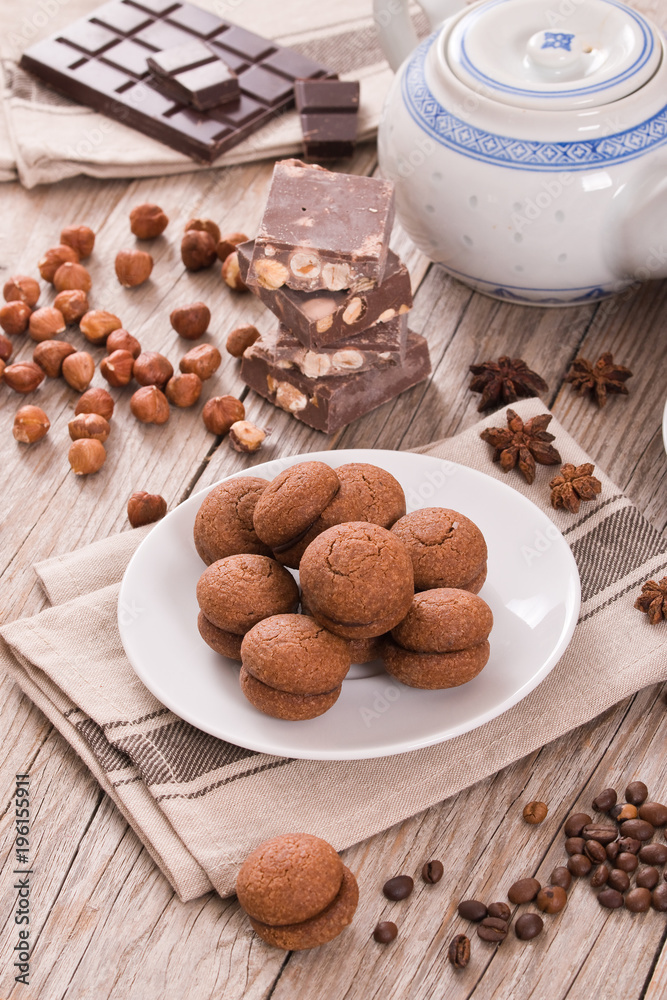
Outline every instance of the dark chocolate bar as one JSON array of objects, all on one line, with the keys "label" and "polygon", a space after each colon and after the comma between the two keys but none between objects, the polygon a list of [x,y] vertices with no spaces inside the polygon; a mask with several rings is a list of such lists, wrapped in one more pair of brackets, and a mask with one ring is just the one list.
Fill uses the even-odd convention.
[{"label": "dark chocolate bar", "polygon": [[295,86],[296,106],[301,115],[301,121],[304,143],[304,155],[307,160],[335,159],[352,155],[356,143],[360,89],[358,81],[322,80],[297,80]]},{"label": "dark chocolate bar", "polygon": [[[385,323],[397,316],[402,316],[410,311],[413,302],[410,277],[406,267],[390,249],[388,253],[384,278],[381,285],[365,282],[366,287],[348,291],[325,292],[302,292],[284,286],[274,291],[258,286],[248,286],[305,347],[321,347],[349,339],[377,323]],[[246,281],[255,241],[250,241],[237,247],[241,279]]]},{"label": "dark chocolate bar", "polygon": [[204,42],[196,40],[187,44],[164,50],[148,57],[147,63],[158,89],[177,100],[204,111],[240,98],[240,88],[237,74]]},{"label": "dark chocolate bar", "polygon": [[427,343],[423,337],[410,332],[408,336],[406,352],[402,365],[370,370],[339,377],[309,378],[293,370],[284,370],[270,363],[261,353],[261,339],[245,351],[242,361],[241,375],[246,384],[260,395],[274,403],[311,427],[331,434],[430,376],[431,368]]},{"label": "dark chocolate bar", "polygon": [[[210,163],[293,104],[296,78],[333,76],[327,68],[299,54],[234,25],[191,4],[162,0],[112,0],[50,37],[31,46],[22,56],[20,65],[71,98],[128,125],[199,161]],[[206,41],[225,64],[238,76],[241,96],[237,101],[201,112],[158,91],[151,77],[147,59],[166,49],[185,45],[195,40]]]},{"label": "dark chocolate bar", "polygon": [[288,159],[275,164],[265,212],[254,246],[247,283],[274,290],[283,286],[306,291],[324,289],[335,291],[352,288],[362,278],[379,284],[383,278],[394,215],[394,190],[391,182],[376,178],[331,172],[315,165],[307,165],[298,160]]}]

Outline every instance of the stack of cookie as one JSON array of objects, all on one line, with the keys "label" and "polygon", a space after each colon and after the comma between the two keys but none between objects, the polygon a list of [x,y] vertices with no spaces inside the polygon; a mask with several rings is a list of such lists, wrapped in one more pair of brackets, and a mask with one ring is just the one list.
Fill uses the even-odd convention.
[{"label": "stack of cookie", "polygon": [[394,214],[393,185],[380,179],[336,173],[294,159],[277,162],[263,220],[256,239],[237,248],[241,278],[278,318],[281,324],[247,348],[243,356],[241,374],[247,385],[306,424],[326,433],[334,432],[429,376],[431,369],[426,339],[408,330],[407,315],[412,305],[410,278],[405,266],[388,248]]}]

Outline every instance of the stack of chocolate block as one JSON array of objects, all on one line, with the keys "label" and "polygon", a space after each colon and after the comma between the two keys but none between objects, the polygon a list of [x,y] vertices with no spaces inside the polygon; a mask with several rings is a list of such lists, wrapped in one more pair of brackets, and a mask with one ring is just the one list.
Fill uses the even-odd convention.
[{"label": "stack of chocolate block", "polygon": [[256,240],[238,247],[241,278],[281,321],[278,327],[258,340],[243,354],[241,374],[247,385],[306,424],[330,434],[428,377],[431,370],[426,339],[408,330],[407,315],[412,305],[410,279],[406,267],[388,248],[394,213],[392,184],[382,180],[332,172],[293,159],[277,162],[263,220]]}]

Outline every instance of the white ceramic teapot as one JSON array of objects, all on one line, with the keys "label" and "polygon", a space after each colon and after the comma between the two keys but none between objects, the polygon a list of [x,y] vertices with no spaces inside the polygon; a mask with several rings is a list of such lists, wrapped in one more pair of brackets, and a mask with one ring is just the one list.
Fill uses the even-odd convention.
[{"label": "white ceramic teapot", "polygon": [[386,57],[397,72],[380,124],[378,143],[381,170],[396,185],[397,217],[420,249],[456,277],[493,297],[540,305],[572,305],[604,298],[642,280],[667,277],[667,50],[658,28],[619,0],[484,0],[461,9],[461,0],[419,0],[433,26],[445,17],[449,19],[420,45],[407,12],[408,0],[374,0],[375,18]]}]

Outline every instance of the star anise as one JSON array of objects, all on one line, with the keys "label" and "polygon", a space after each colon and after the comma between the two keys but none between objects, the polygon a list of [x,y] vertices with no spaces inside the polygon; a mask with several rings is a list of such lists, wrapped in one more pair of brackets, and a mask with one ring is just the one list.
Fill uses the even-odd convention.
[{"label": "star anise", "polygon": [[660,581],[650,580],[643,584],[641,594],[635,602],[634,607],[648,615],[650,624],[657,624],[663,620],[667,620],[667,576]]},{"label": "star anise", "polygon": [[577,467],[568,463],[562,466],[560,474],[550,482],[551,494],[551,504],[555,509],[564,508],[575,514],[579,512],[581,501],[591,501],[601,492],[602,486],[601,482],[592,474],[595,468],[593,464],[584,464]]},{"label": "star anise", "polygon": [[536,397],[541,392],[548,392],[548,385],[540,375],[530,369],[522,359],[512,359],[507,356],[500,356],[497,361],[487,361],[477,365],[470,365],[470,372],[475,376],[469,385],[472,392],[483,393],[478,409],[479,412],[499,406],[515,402],[520,398]]},{"label": "star anise", "polygon": [[487,428],[480,434],[481,438],[491,444],[495,449],[492,461],[499,462],[505,472],[518,466],[528,483],[532,484],[535,478],[536,464],[551,465],[560,464],[562,460],[560,454],[550,443],[556,437],[546,430],[552,418],[552,414],[541,414],[530,419],[525,423],[514,410],[506,410],[507,428]]},{"label": "star anise", "polygon": [[634,374],[631,370],[620,365],[615,364],[611,353],[606,351],[595,364],[583,358],[579,357],[574,360],[569,371],[566,376],[565,381],[572,383],[575,389],[579,390],[580,395],[590,392],[600,408],[606,405],[608,393],[616,393],[628,395],[628,387],[623,383]]}]

